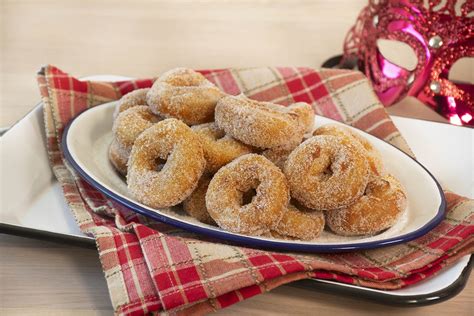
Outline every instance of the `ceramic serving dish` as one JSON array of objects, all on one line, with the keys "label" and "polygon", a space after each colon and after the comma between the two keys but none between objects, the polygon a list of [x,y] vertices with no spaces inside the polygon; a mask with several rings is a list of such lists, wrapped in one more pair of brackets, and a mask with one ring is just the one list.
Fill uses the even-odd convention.
[{"label": "ceramic serving dish", "polygon": [[[154,209],[138,202],[129,194],[124,178],[117,173],[109,162],[107,152],[112,139],[112,114],[117,102],[112,102],[89,109],[77,116],[66,129],[63,137],[62,144],[66,158],[82,177],[93,186],[112,199],[141,214],[162,222],[197,233],[253,247],[271,248],[279,250],[314,252],[331,252],[375,248],[409,241],[425,234],[442,220],[445,209],[444,195],[438,182],[424,166],[397,148],[375,137],[356,129],[352,130],[362,134],[380,151],[387,171],[397,177],[406,189],[408,204],[406,211],[394,226],[378,235],[361,237],[345,237],[336,235],[328,231],[324,231],[320,237],[312,241],[304,241],[277,239],[264,237],[248,236],[227,231],[220,228],[202,223],[189,216],[185,212],[174,209]],[[316,116],[314,128],[330,123],[342,124],[327,118]]]}]

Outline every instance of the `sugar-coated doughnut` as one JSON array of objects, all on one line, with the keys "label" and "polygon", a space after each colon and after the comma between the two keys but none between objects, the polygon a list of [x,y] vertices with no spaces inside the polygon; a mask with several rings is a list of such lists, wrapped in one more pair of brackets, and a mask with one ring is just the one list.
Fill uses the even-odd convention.
[{"label": "sugar-coated doughnut", "polygon": [[285,208],[281,219],[274,230],[279,236],[289,237],[304,240],[313,240],[319,237],[325,226],[325,221],[323,212],[308,209],[298,205],[289,204],[287,208]]},{"label": "sugar-coated doughnut", "polygon": [[[129,158],[127,180],[129,191],[139,202],[154,208],[161,208],[173,206],[181,202],[189,196],[196,187],[199,180],[205,169],[205,160],[201,144],[198,138],[187,125],[177,119],[166,119],[145,130],[135,141]],[[158,166],[166,160],[161,170],[157,170]]]},{"label": "sugar-coated doughnut", "polygon": [[339,142],[337,136],[321,135],[310,138],[297,147],[290,155],[285,165],[284,172],[287,177],[292,197],[308,208],[319,210],[330,210],[346,206],[356,201],[363,193],[368,182],[369,173],[367,159],[363,150],[360,145],[346,142]]},{"label": "sugar-coated doughnut", "polygon": [[150,88],[135,90],[122,96],[115,107],[112,127],[113,137],[107,153],[112,166],[125,178],[129,194],[138,202],[156,209],[171,208],[188,214],[188,219],[219,227],[233,233],[290,240],[309,241],[317,240],[327,224],[328,230],[343,236],[375,235],[393,226],[407,209],[407,194],[399,181],[385,172],[380,152],[362,134],[341,124],[327,124],[314,130],[315,113],[310,103],[298,102],[287,106],[249,99],[243,94],[236,96],[227,95],[200,73],[188,68],[176,68],[162,74]]},{"label": "sugar-coated doughnut", "polygon": [[337,234],[348,236],[369,235],[373,235],[393,226],[401,214],[405,211],[407,201],[405,192],[399,181],[391,175],[387,175],[373,180],[368,184],[363,196],[353,204],[345,208],[326,212],[326,220],[329,228]]},{"label": "sugar-coated doughnut", "polygon": [[134,90],[124,95],[118,102],[113,115],[114,119],[122,112],[132,107],[138,106],[142,106],[147,105],[146,98],[146,96],[149,90],[149,88],[142,88],[144,89],[140,89]]},{"label": "sugar-coated doughnut", "polygon": [[308,103],[302,102],[298,102],[288,106],[288,109],[295,113],[299,116],[299,120],[300,122],[303,126],[305,130],[305,132],[309,132],[313,130],[314,125],[315,121],[315,116],[314,112],[312,108]]},{"label": "sugar-coated doughnut", "polygon": [[215,111],[215,118],[216,124],[228,134],[244,143],[255,147],[264,148],[270,148],[282,146],[286,147],[299,144],[302,140],[309,121],[308,117],[312,111],[309,105],[302,103],[292,106],[286,107],[268,102],[262,102],[249,99],[243,96],[226,96],[218,101]]},{"label": "sugar-coated doughnut", "polygon": [[121,175],[126,176],[127,172],[127,162],[130,154],[131,148],[126,148],[120,145],[120,144],[114,137],[111,144],[110,143],[108,154],[109,160],[113,166]]},{"label": "sugar-coated doughnut", "polygon": [[[289,200],[289,193],[285,177],[280,169],[261,155],[253,154],[247,154],[234,160],[220,169],[214,176],[209,185],[206,197],[206,205],[209,213],[219,226],[226,230],[233,232],[252,235],[260,235],[274,228],[281,218],[284,209],[287,205]],[[249,201],[244,201],[244,193],[255,189],[256,195]]]},{"label": "sugar-coated doughnut", "polygon": [[182,68],[176,68],[165,73],[157,79],[147,94],[147,102],[154,113],[169,118],[177,118],[189,125],[195,125],[210,122],[214,120],[214,111],[217,101],[224,96],[223,92],[201,74],[190,69]]},{"label": "sugar-coated doughnut", "polygon": [[118,142],[125,148],[131,148],[133,145],[137,137],[145,130],[153,125],[161,119],[152,112],[148,106],[135,106],[120,113],[114,122],[112,130]]},{"label": "sugar-coated doughnut", "polygon": [[278,167],[283,170],[285,164],[289,156],[294,149],[293,147],[288,148],[282,147],[274,147],[276,148],[272,148],[264,150],[261,154],[272,162]]},{"label": "sugar-coated doughnut", "polygon": [[153,114],[147,106],[135,106],[125,110],[118,115],[114,122],[112,130],[114,135],[113,140],[109,148],[108,156],[112,164],[119,173],[125,176],[127,173],[127,162],[135,139],[146,129],[150,127],[155,123],[161,119]]},{"label": "sugar-coated doughnut", "polygon": [[203,174],[197,185],[196,189],[192,192],[190,196],[183,201],[183,208],[187,214],[195,218],[201,222],[208,224],[215,225],[214,221],[211,217],[206,207],[206,203],[205,198],[209,184],[212,178],[211,174]]},{"label": "sugar-coated doughnut", "polygon": [[366,151],[367,156],[370,170],[373,176],[381,176],[384,172],[383,162],[381,155],[377,149],[365,138],[360,134],[354,131],[349,128],[336,124],[328,124],[316,129],[313,133],[313,135],[330,135],[340,137],[351,142],[354,140],[358,141],[363,147]]},{"label": "sugar-coated doughnut", "polygon": [[196,133],[200,140],[202,145],[207,164],[205,169],[209,172],[214,173],[220,168],[236,158],[245,154],[252,153],[253,151],[252,147],[248,146],[233,138],[225,134],[225,132],[217,127],[215,123],[208,123],[192,126],[192,130]]}]

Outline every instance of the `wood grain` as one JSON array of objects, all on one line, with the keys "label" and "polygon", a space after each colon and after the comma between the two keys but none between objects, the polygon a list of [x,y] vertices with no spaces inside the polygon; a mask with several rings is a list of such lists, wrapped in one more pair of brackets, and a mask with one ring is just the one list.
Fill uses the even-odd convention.
[{"label": "wood grain", "polygon": [[[0,0],[0,126],[11,125],[29,111],[39,99],[35,78],[35,73],[42,64],[51,63],[79,76],[95,74],[113,74],[141,77],[152,76],[175,66],[186,66],[196,68],[211,68],[280,65],[317,67],[327,58],[340,53],[344,36],[367,0],[314,1],[310,0],[208,1],[165,0],[85,1],[61,0]],[[96,251],[0,234],[0,315],[111,315],[112,308]],[[468,315],[473,310],[474,294],[474,282],[471,278],[465,290],[455,298],[435,306],[408,309],[389,307],[352,298],[284,286],[218,312],[222,315],[240,314],[259,315],[315,314],[322,315],[393,315],[402,313],[406,315],[444,314]],[[415,101],[391,108],[394,113],[438,120],[444,119]]]},{"label": "wood grain", "polygon": [[[100,315],[112,313],[112,308],[96,250],[70,246],[0,234],[0,315]],[[414,308],[390,307],[345,296],[340,296],[286,285],[232,306],[216,313],[222,315],[233,315],[237,314],[248,315],[310,315],[317,311],[318,315],[381,315],[397,315],[401,313],[405,315],[469,315],[474,305],[474,280],[472,277],[465,289],[457,297],[437,305]]]},{"label": "wood grain", "polygon": [[319,67],[326,59],[342,52],[342,45],[345,35],[354,22],[361,8],[366,4],[366,0],[336,0],[332,1],[294,0],[234,0],[230,1],[210,0],[193,1],[189,0],[136,0],[113,1],[71,0],[0,0],[0,127],[11,125],[29,111],[39,100],[35,74],[42,64],[53,64],[74,75],[111,74],[138,77],[155,76],[161,72],[177,66],[184,66],[198,69],[232,67],[269,66],[300,66]]}]

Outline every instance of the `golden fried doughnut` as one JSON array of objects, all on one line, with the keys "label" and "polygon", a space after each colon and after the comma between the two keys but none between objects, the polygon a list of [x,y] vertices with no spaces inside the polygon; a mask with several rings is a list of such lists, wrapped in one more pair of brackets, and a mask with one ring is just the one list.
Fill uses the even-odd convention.
[{"label": "golden fried doughnut", "polygon": [[368,161],[370,170],[374,176],[379,176],[383,174],[384,170],[383,163],[381,155],[375,147],[365,138],[360,134],[346,127],[340,125],[334,124],[328,124],[316,129],[313,133],[313,135],[330,135],[340,137],[347,140],[351,142],[355,139],[363,146],[367,153]]},{"label": "golden fried doughnut", "polygon": [[285,236],[280,234],[273,230],[270,231],[266,232],[265,232],[260,235],[263,237],[265,237],[277,239],[296,240],[296,238],[289,236]]},{"label": "golden fried doughnut", "polygon": [[115,120],[113,126],[114,137],[112,143],[109,148],[109,159],[117,171],[124,176],[127,174],[127,162],[135,139],[146,129],[151,126],[160,119],[151,112],[147,106],[134,106],[136,107],[129,108],[119,114]]},{"label": "golden fried doughnut", "polygon": [[312,240],[317,238],[323,230],[325,225],[324,212],[307,209],[302,206],[296,206],[290,203],[284,211],[283,215],[277,226],[275,227],[274,232],[281,236],[290,237],[302,240]]},{"label": "golden fried doughnut", "polygon": [[118,102],[113,115],[114,119],[122,112],[132,107],[143,105],[147,105],[146,100],[146,96],[148,92],[151,89],[147,88],[143,88],[145,89],[140,89],[134,90],[124,95]]},{"label": "golden fried doughnut", "polygon": [[153,125],[161,119],[153,113],[148,106],[135,106],[124,111],[120,113],[114,122],[112,130],[117,140],[122,147],[129,148],[131,149],[137,137],[145,130]]},{"label": "golden fried doughnut", "polygon": [[261,154],[272,162],[278,167],[282,170],[283,170],[285,164],[289,156],[294,149],[293,147],[289,148],[281,147],[274,147],[276,148],[272,148],[264,150]]},{"label": "golden fried doughnut", "polygon": [[[198,138],[187,125],[177,119],[166,119],[145,130],[135,141],[129,158],[127,180],[129,191],[139,202],[154,208],[162,208],[176,205],[188,197],[196,187],[198,182],[205,168],[205,160],[201,144]],[[159,165],[163,160],[167,160],[161,170],[157,170]]]},{"label": "golden fried doughnut", "polygon": [[109,148],[108,154],[109,160],[117,171],[121,174],[121,175],[126,176],[127,172],[127,163],[130,153],[130,149],[125,148],[114,138]]},{"label": "golden fried doughnut", "polygon": [[215,123],[205,123],[207,124],[196,125],[191,128],[198,136],[201,142],[206,160],[206,169],[208,172],[215,173],[220,168],[236,158],[245,154],[252,153],[253,149],[249,146],[244,144],[237,140],[225,134],[225,132],[217,127]]},{"label": "golden fried doughnut", "polygon": [[[281,146],[268,149],[264,150],[261,154],[283,170],[285,164],[288,157],[293,150],[298,146],[299,144],[292,144],[285,146]],[[301,121],[306,131],[312,131],[314,124],[314,113],[307,103],[301,102],[289,106],[289,108],[293,109],[298,112],[301,116],[302,120]]]},{"label": "golden fried doughnut", "polygon": [[205,198],[209,184],[212,178],[211,174],[203,174],[197,185],[196,189],[192,192],[190,196],[183,201],[183,208],[187,214],[195,218],[201,222],[208,224],[215,225],[214,220],[210,216],[207,210],[206,205]]},{"label": "golden fried doughnut", "polygon": [[[232,232],[255,235],[260,235],[274,228],[281,218],[284,209],[287,205],[289,200],[289,194],[286,180],[281,170],[263,156],[255,154],[247,154],[234,160],[220,169],[214,176],[209,185],[206,197],[206,205],[210,215],[220,227]],[[255,190],[256,194],[249,203],[245,204],[244,193],[253,189]]]},{"label": "golden fried doughnut", "polygon": [[353,204],[345,208],[326,212],[326,220],[329,227],[337,234],[348,236],[367,235],[372,235],[382,231],[394,225],[398,218],[406,210],[406,195],[403,188],[397,179],[389,175],[370,181],[363,196]]},{"label": "golden fried doughnut", "polygon": [[308,115],[311,110],[308,104],[304,110],[302,104],[286,107],[268,102],[261,102],[249,99],[242,96],[226,96],[218,101],[215,111],[215,118],[216,124],[228,134],[244,143],[255,147],[266,148],[270,148],[282,146],[295,146],[300,143],[303,138],[308,122]]},{"label": "golden fried doughnut", "polygon": [[298,102],[288,106],[289,107],[287,108],[294,112],[300,117],[300,121],[303,126],[304,126],[305,132],[310,132],[313,128],[315,120],[315,116],[314,112],[312,108],[308,103],[302,102]]},{"label": "golden fried doughnut", "polygon": [[147,102],[154,113],[168,118],[172,117],[177,118],[189,125],[195,125],[210,122],[214,120],[214,111],[217,101],[225,94],[201,74],[190,69],[182,68],[176,68],[165,73],[154,83],[147,95]]},{"label": "golden fried doughnut", "polygon": [[285,165],[284,172],[287,177],[292,197],[308,208],[319,210],[330,210],[346,206],[356,201],[363,193],[368,182],[369,170],[366,156],[360,145],[347,142],[340,142],[338,137],[326,135],[321,135],[310,138],[297,147],[290,155]]}]

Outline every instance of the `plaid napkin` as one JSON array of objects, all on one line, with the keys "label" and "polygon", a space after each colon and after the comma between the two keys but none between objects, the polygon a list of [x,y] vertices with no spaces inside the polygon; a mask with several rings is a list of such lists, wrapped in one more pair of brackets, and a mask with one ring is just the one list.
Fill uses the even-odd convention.
[{"label": "plaid napkin", "polygon": [[[176,314],[194,313],[200,314],[223,308],[286,283],[305,278],[319,278],[385,290],[396,289],[413,284],[432,276],[461,257],[474,251],[474,201],[445,191],[448,206],[445,220],[429,233],[419,239],[399,245],[372,250],[337,254],[310,254],[284,253],[247,248],[219,242],[149,220],[111,201],[80,178],[64,159],[60,141],[65,125],[85,109],[118,99],[132,90],[152,86],[153,79],[125,81],[117,83],[80,81],[52,66],[46,66],[39,73],[38,80],[44,106],[44,115],[49,157],[55,174],[62,186],[64,195],[82,231],[95,237],[101,261],[116,314],[131,315],[165,312]],[[366,78],[359,72],[323,69],[318,71],[308,68],[247,68],[203,71],[205,76],[227,93],[236,95],[242,92],[252,99],[270,101],[285,105],[299,101],[311,103],[315,113],[341,121],[368,132],[395,145],[411,155],[410,149],[373,93]]]}]

